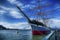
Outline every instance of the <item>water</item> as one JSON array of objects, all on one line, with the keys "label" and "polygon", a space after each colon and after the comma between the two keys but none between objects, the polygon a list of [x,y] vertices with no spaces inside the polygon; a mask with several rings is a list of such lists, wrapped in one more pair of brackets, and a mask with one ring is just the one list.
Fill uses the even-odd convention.
[{"label": "water", "polygon": [[0,30],[0,40],[32,40],[32,31],[29,29],[25,30]]}]

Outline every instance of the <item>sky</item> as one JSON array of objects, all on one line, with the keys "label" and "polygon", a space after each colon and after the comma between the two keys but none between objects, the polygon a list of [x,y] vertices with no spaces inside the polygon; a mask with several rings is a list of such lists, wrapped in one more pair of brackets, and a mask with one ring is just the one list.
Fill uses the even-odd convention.
[{"label": "sky", "polygon": [[[22,29],[22,28],[31,28],[31,26],[26,24],[30,24],[27,22],[26,18],[23,17],[22,15],[20,14],[21,12],[19,12],[19,10],[17,9],[16,5],[22,8],[21,8],[26,14],[31,19],[35,18],[35,19],[38,18],[36,17],[37,15],[36,14],[38,12],[37,9],[35,7],[37,7],[38,3],[37,3],[38,0],[0,0],[0,25],[2,25],[8,28],[21,28]],[[44,12],[45,14],[47,14],[47,18],[49,18],[49,24],[51,23],[50,21],[53,21],[53,23],[50,26],[52,27],[53,26],[55,27],[55,26],[58,26],[59,29],[59,24],[60,24],[60,0],[40,0],[40,6],[44,6],[45,5],[48,4],[49,6],[46,6],[46,7],[40,9],[41,12]],[[30,27],[26,27],[26,26],[30,26]],[[23,25],[26,25],[26,26],[23,26]],[[35,9],[33,10],[33,9]],[[49,11],[51,11],[49,12]],[[47,11],[48,11],[48,12]],[[21,27],[20,26],[21,26]],[[22,26],[23,26],[23,27]]]}]

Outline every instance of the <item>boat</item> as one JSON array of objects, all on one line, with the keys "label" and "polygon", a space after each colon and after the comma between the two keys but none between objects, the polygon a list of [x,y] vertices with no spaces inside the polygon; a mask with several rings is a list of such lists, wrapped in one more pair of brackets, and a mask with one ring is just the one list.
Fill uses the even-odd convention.
[{"label": "boat", "polygon": [[[34,20],[32,20],[23,12],[19,6],[16,6],[20,11],[22,15],[26,18],[28,22],[31,26],[32,28],[32,34],[35,35],[43,35],[41,34],[45,35],[50,33],[50,31],[46,26],[44,23]],[[42,27],[41,28],[41,26],[42,26]]]},{"label": "boat", "polygon": [[46,35],[50,33],[51,32],[48,28],[39,26],[38,27],[35,25],[31,25],[32,29],[33,36],[34,35]]}]

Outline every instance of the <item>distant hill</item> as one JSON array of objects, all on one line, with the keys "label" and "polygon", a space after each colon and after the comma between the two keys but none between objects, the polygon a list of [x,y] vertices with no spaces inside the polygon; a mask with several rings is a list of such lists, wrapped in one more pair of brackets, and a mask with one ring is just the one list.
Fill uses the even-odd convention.
[{"label": "distant hill", "polygon": [[17,29],[13,29],[7,28],[2,25],[0,25],[0,30],[19,30]]},{"label": "distant hill", "polygon": [[4,26],[0,25],[0,31],[2,29],[6,29]]}]

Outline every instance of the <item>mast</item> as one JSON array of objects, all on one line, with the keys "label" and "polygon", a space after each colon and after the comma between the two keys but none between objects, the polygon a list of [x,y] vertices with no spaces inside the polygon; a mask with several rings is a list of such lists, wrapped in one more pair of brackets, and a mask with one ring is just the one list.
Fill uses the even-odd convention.
[{"label": "mast", "polygon": [[40,0],[37,0],[37,4],[38,6],[33,9],[37,9],[37,15],[36,13],[37,17],[37,21],[40,22],[42,21],[40,20],[43,19],[43,24],[47,25],[45,23],[45,18],[43,18],[45,17],[41,18],[41,16],[45,16],[45,14],[43,13],[41,13],[41,8],[43,8],[50,5],[47,5],[49,4],[42,6],[40,6]]},{"label": "mast", "polygon": [[[42,6],[40,4],[40,0],[37,0],[37,4],[38,6],[34,8],[37,9],[37,15],[36,13],[37,19],[38,20],[36,21],[41,22],[42,19],[43,21],[43,25],[44,23],[47,27],[47,22],[48,22],[47,18],[46,17],[44,17],[48,15],[43,12],[41,12],[41,8],[44,8],[51,5],[47,4]],[[42,17],[41,18],[41,16],[42,16]]]},{"label": "mast", "polygon": [[38,15],[37,19],[38,17],[37,21],[40,21],[40,14],[41,16],[40,9],[40,0],[38,0],[38,5],[37,8],[38,10],[37,17]]},{"label": "mast", "polygon": [[[47,21],[46,23],[47,18],[44,17],[48,15],[44,14],[46,13],[40,11],[40,9],[51,5],[47,4],[42,6],[40,6],[40,0],[38,0],[38,6],[33,9],[37,9],[38,13],[37,11],[37,21],[35,20],[30,20],[30,18],[23,12],[19,6],[16,7],[20,10],[21,14],[23,14],[23,16],[27,19],[29,23],[37,25],[43,26],[47,27]],[[41,19],[43,19],[43,22],[41,22]],[[41,17],[42,15],[43,17]]]}]

